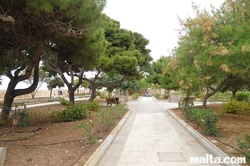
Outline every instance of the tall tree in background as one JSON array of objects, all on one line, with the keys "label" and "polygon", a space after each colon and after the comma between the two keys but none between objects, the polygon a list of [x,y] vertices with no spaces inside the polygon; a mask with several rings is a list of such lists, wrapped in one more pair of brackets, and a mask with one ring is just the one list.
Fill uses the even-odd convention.
[{"label": "tall tree in background", "polygon": [[[0,27],[0,55],[1,59],[0,66],[1,66],[0,73],[6,75],[10,80],[4,99],[1,120],[7,120],[14,98],[17,96],[33,92],[37,87],[39,75],[39,64],[41,55],[45,53],[47,44],[54,43],[53,41],[57,38],[73,38],[85,35],[88,30],[88,25],[92,22],[96,21],[101,14],[105,2],[104,0],[86,1],[43,1],[21,0],[2,0],[0,3],[1,8],[0,19],[1,26]],[[15,89],[16,85],[20,82],[27,79],[31,76],[32,70],[34,73],[34,79],[33,83],[30,87],[23,89]],[[20,74],[24,70],[24,74]]]},{"label": "tall tree in background", "polygon": [[[59,77],[56,76],[50,79],[48,79],[46,80],[47,86],[47,87],[50,91],[50,99],[52,97],[52,93],[54,88],[59,87],[64,87],[64,83],[62,79]],[[53,95],[55,95],[54,93]]]},{"label": "tall tree in background", "polygon": [[[142,36],[142,35],[138,33],[134,33],[130,31],[125,29],[121,29],[118,21],[110,19],[109,17],[106,17],[105,36],[106,40],[108,41],[108,45],[105,53],[101,56],[100,65],[96,67],[96,72],[95,77],[91,80],[85,78],[85,80],[90,82],[92,93],[90,99],[91,102],[96,96],[96,89],[99,87],[106,87],[110,89],[113,89],[123,82],[124,80],[139,79],[143,78],[144,74],[148,70],[150,62],[152,58],[149,54],[151,51],[145,48],[149,41]],[[105,82],[105,80],[101,78],[101,73],[104,73],[109,76],[109,82]]]}]

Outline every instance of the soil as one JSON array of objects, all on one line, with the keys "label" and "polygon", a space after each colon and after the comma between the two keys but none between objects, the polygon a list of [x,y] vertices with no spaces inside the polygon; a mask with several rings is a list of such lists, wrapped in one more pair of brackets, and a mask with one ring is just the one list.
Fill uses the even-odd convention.
[{"label": "soil", "polygon": [[[27,109],[33,115],[32,121],[30,126],[21,128],[15,127],[13,134],[11,131],[11,126],[5,126],[0,128],[0,139],[1,147],[6,147],[6,154],[4,164],[6,166],[72,166],[76,166],[83,165],[87,160],[92,155],[102,142],[114,128],[120,119],[116,119],[116,124],[110,127],[99,140],[96,144],[87,144],[84,138],[83,131],[75,127],[81,122],[86,122],[90,120],[90,119],[86,119],[81,121],[70,122],[56,123],[51,123],[46,117],[47,114],[55,110],[61,110],[66,107],[59,104],[54,105],[43,106]],[[95,114],[91,112],[91,120],[98,120],[95,118],[98,118]]]},{"label": "soil", "polygon": [[[216,137],[203,135],[197,125],[191,122],[186,120],[183,115],[181,109],[175,108],[177,109],[172,109],[173,114],[174,113],[183,120],[191,126],[214,144],[228,155],[228,156],[233,157],[246,157],[243,153],[238,150],[240,150],[238,145],[237,138],[244,142],[244,137],[246,134],[250,135],[250,116],[247,116],[239,117],[235,114],[225,113],[226,114],[221,114],[220,110],[222,110],[222,104],[211,104],[213,105],[208,105],[207,108],[211,108],[212,111],[220,115],[220,120],[218,124],[219,131],[219,135]],[[246,166],[250,165],[250,163],[245,163],[247,164],[242,164],[242,166]]]}]

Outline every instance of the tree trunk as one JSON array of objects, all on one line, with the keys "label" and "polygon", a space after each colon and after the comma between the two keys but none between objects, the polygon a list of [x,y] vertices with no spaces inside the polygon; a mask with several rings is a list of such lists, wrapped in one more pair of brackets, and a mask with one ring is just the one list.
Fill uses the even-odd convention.
[{"label": "tree trunk", "polygon": [[10,82],[7,89],[5,94],[4,96],[4,100],[3,107],[1,113],[2,114],[1,121],[6,121],[8,120],[9,112],[10,114],[12,104],[14,100],[14,90],[17,83],[13,82],[15,81],[10,81]]},{"label": "tree trunk", "polygon": [[96,91],[97,87],[95,83],[91,82],[90,85],[91,83],[91,95],[89,99],[90,103],[91,102],[96,98]]},{"label": "tree trunk", "polygon": [[35,97],[35,93],[33,91],[31,94],[32,99],[36,98]]},{"label": "tree trunk", "polygon": [[[29,73],[34,67],[34,80],[31,86],[25,89],[16,89],[15,91],[15,88],[17,84],[25,79],[29,78],[30,76],[29,74],[25,75],[10,77],[11,78],[7,89],[4,98],[4,102],[3,107],[1,113],[2,115],[1,120],[4,121],[8,120],[8,118],[11,108],[13,102],[15,97],[18,96],[31,93],[32,92],[35,90],[38,84],[39,76],[39,66],[40,58],[36,59],[37,60],[33,59],[28,65],[26,71],[26,73]],[[41,54],[40,52],[39,56]],[[30,71],[27,71],[28,70]]]},{"label": "tree trunk", "polygon": [[70,102],[75,103],[74,97],[74,93],[75,89],[68,87],[69,99]]}]

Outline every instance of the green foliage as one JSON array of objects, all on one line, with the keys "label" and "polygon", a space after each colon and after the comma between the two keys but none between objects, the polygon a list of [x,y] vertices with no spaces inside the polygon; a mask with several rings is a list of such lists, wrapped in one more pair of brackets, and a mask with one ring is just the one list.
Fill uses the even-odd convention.
[{"label": "green foliage", "polygon": [[60,104],[64,106],[69,106],[73,104],[73,103],[63,98],[60,99]]},{"label": "green foliage", "polygon": [[126,105],[122,104],[119,104],[114,107],[107,107],[105,108],[101,111],[97,112],[96,116],[100,117],[101,118],[97,118],[95,121],[89,120],[89,121],[84,123],[82,122],[76,126],[77,129],[81,129],[83,132],[85,142],[90,144],[94,143],[103,136],[105,132],[108,128],[109,127],[115,124],[117,118],[121,118],[124,114],[126,110]]},{"label": "green foliage", "polygon": [[249,162],[250,162],[250,136],[249,135],[245,135],[244,137],[244,141],[242,141],[239,139],[237,139],[238,145],[240,149],[240,150],[244,152],[246,156],[246,161]]},{"label": "green foliage", "polygon": [[240,115],[238,116],[245,115],[249,115],[250,113],[250,106],[249,102],[245,101],[240,101],[233,99],[231,100],[227,103],[223,104],[222,114],[223,113],[234,113]]},{"label": "green foliage", "polygon": [[236,111],[239,107],[239,104],[240,102],[234,99],[230,100],[228,103],[224,103],[223,106],[222,113],[236,113]]},{"label": "green foliage", "polygon": [[106,93],[102,91],[97,91],[96,94],[97,92],[97,96],[98,96],[102,99],[104,99],[106,97]]},{"label": "green foliage", "polygon": [[94,102],[90,102],[86,104],[86,109],[89,111],[99,111],[101,107],[101,104],[99,102],[93,101]]},{"label": "green foliage", "polygon": [[235,98],[237,101],[242,101],[248,99],[250,95],[250,92],[248,91],[240,91],[236,93]]},{"label": "green foliage", "polygon": [[201,93],[202,92],[194,92],[193,95],[197,98],[199,98]]},{"label": "green foliage", "polygon": [[219,92],[216,93],[208,99],[210,100],[208,101],[221,102],[225,102],[230,101],[232,95],[230,91],[230,93],[228,92],[223,92],[225,93]]},{"label": "green foliage", "polygon": [[205,108],[202,109],[189,107],[184,107],[183,112],[184,115],[186,119],[188,119],[192,121],[199,126],[204,134],[209,135],[217,136],[218,134],[218,129],[216,125],[219,120],[219,116],[218,115],[213,113],[209,110]]},{"label": "green foliage", "polygon": [[154,96],[154,97],[158,99],[159,97],[160,99],[160,94],[159,93],[155,93]]},{"label": "green foliage", "polygon": [[133,95],[132,93],[132,98],[133,100],[137,100],[139,97],[140,96],[139,93],[134,93]]},{"label": "green foliage", "polygon": [[53,122],[68,122],[72,121],[79,120],[89,117],[89,113],[86,108],[86,106],[82,103],[78,103],[76,104],[67,106],[67,108],[65,110],[53,112],[49,114],[49,119]]},{"label": "green foliage", "polygon": [[12,119],[12,120],[16,117],[18,117],[18,121],[17,126],[20,127],[25,127],[30,125],[31,121],[31,117],[27,110],[23,109],[25,110],[19,110],[15,113],[13,114]]}]

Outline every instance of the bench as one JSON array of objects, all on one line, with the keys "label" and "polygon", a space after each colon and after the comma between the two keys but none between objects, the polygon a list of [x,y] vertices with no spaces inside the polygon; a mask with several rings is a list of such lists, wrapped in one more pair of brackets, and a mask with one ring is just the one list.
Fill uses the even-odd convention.
[{"label": "bench", "polygon": [[110,106],[108,105],[112,106],[112,104],[119,104],[119,98],[106,98],[107,106]]},{"label": "bench", "polygon": [[184,97],[182,101],[178,101],[178,108],[184,107],[187,106],[194,106],[194,102],[193,104],[194,100],[194,97],[186,97],[185,99]]}]

